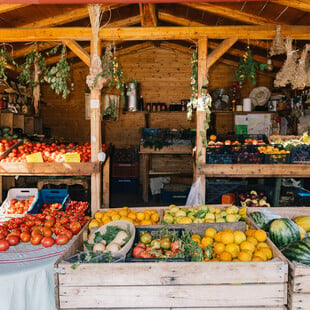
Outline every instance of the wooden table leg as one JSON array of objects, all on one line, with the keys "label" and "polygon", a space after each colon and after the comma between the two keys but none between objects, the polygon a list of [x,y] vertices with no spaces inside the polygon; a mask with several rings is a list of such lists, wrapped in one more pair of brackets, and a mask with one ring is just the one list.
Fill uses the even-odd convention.
[{"label": "wooden table leg", "polygon": [[150,155],[146,154],[142,154],[141,159],[141,173],[142,191],[142,197],[144,202],[148,202],[149,198],[148,196],[149,186],[149,167]]}]

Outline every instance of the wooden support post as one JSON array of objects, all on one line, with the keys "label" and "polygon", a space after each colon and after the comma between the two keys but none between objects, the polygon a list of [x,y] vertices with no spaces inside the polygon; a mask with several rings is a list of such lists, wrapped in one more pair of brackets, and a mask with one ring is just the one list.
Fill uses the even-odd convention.
[{"label": "wooden support post", "polygon": [[103,166],[103,182],[102,186],[103,200],[103,207],[105,208],[109,208],[110,206],[110,157],[109,155]]},{"label": "wooden support post", "polygon": [[[102,141],[101,132],[101,87],[97,84],[91,87],[90,100],[90,111],[91,138],[90,136],[91,144],[91,159],[92,163],[99,163],[98,154],[101,150]],[[91,52],[91,62],[90,75],[94,74],[98,68],[97,69],[94,62],[93,64],[94,59],[97,59],[101,57],[101,41],[98,36],[98,29],[95,28],[94,24],[100,24],[99,20],[100,16],[97,10],[97,14],[94,13],[95,9],[94,8],[90,17],[94,22],[92,25]],[[101,193],[101,176],[100,169],[97,171],[93,171],[91,175],[91,209],[92,215],[98,210],[100,209]],[[91,7],[89,7],[89,11],[91,12]],[[98,5],[95,4],[93,8]]]},{"label": "wooden support post", "polygon": [[211,52],[207,58],[207,69],[208,69],[228,51],[238,40],[238,38],[236,37],[230,37],[232,38],[228,38],[223,41]]},{"label": "wooden support post", "polygon": [[142,154],[141,159],[141,168],[142,188],[143,192],[142,193],[142,197],[144,202],[148,202],[149,184],[149,169],[150,155],[148,154]]},{"label": "wooden support post", "polygon": [[[195,177],[199,176],[199,171],[200,165],[204,165],[206,162],[206,150],[203,144],[204,135],[206,135],[204,128],[204,124],[206,120],[206,115],[204,110],[198,107],[196,112],[197,118],[197,122],[196,145],[196,172]],[[207,82],[207,47],[208,45],[206,37],[203,37],[198,40],[198,97],[202,96],[201,95],[201,89]],[[206,202],[205,201],[205,176],[201,175],[200,195],[201,195],[202,203]]]}]

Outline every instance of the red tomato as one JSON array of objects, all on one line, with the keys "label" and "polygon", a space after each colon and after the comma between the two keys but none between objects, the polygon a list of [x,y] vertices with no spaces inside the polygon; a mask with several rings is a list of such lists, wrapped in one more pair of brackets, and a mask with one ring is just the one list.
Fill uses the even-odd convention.
[{"label": "red tomato", "polygon": [[0,233],[0,240],[5,239],[5,238],[4,234]]},{"label": "red tomato", "polygon": [[37,229],[34,229],[33,231],[32,229],[31,236],[38,235],[42,235],[42,234],[41,230]]},{"label": "red tomato", "polygon": [[73,236],[73,234],[70,230],[66,229],[62,232],[62,233],[68,236],[69,240],[71,240]]},{"label": "red tomato", "polygon": [[68,243],[69,239],[67,235],[62,233],[62,234],[57,235],[56,239],[55,240],[56,244],[58,245],[62,245]]},{"label": "red tomato", "polygon": [[78,234],[80,232],[81,228],[81,224],[79,222],[75,221],[71,223],[70,224],[70,229],[74,235]]},{"label": "red tomato", "polygon": [[52,230],[48,227],[43,227],[42,230],[43,236],[46,237],[51,237],[53,233]]},{"label": "red tomato", "polygon": [[11,230],[13,231],[9,234],[11,235],[15,235],[19,237],[21,233],[21,230],[17,228],[18,229]]},{"label": "red tomato", "polygon": [[31,237],[30,233],[28,232],[22,232],[20,236],[21,241],[25,243],[29,242]]},{"label": "red tomato", "polygon": [[5,239],[1,240],[0,241],[0,251],[6,251],[10,246],[9,242]]},{"label": "red tomato", "polygon": [[31,244],[35,245],[39,245],[40,244],[42,239],[43,239],[43,236],[40,234],[36,234],[30,237],[32,238],[30,240]]},{"label": "red tomato", "polygon": [[13,235],[8,235],[7,237],[7,241],[8,241],[10,246],[14,246],[18,244],[20,241],[20,240],[19,236]]},{"label": "red tomato", "polygon": [[55,242],[54,238],[50,237],[45,237],[41,240],[41,244],[45,247],[49,247],[53,246]]}]

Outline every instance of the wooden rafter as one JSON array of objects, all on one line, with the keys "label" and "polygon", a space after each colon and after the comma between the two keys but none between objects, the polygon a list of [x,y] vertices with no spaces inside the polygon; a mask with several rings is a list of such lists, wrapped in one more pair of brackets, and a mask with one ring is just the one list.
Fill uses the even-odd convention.
[{"label": "wooden rafter", "polygon": [[28,4],[0,4],[0,14],[15,10],[23,7],[28,6]]},{"label": "wooden rafter", "polygon": [[152,42],[148,41],[147,42],[141,43],[136,44],[132,46],[120,49],[116,52],[117,56],[121,57],[130,54],[135,53],[139,51],[146,50],[154,48],[154,46]]},{"label": "wooden rafter", "polygon": [[236,37],[230,37],[232,38],[228,38],[223,41],[208,55],[207,62],[207,69],[208,69],[228,51],[238,40],[238,38]]},{"label": "wooden rafter", "polygon": [[[275,26],[206,26],[204,27],[149,27],[145,28],[137,27],[109,28],[101,28],[99,33],[100,39],[105,40],[174,40],[197,39],[201,36],[207,36],[211,39],[223,39],[237,35],[241,39],[273,40],[276,28]],[[52,41],[65,40],[70,39],[80,41],[88,41],[91,36],[91,29],[87,27],[66,27],[60,28],[34,28],[30,29],[18,28],[11,29],[11,28],[0,29],[0,36],[2,41],[7,42]],[[289,36],[293,39],[298,40],[310,40],[310,26],[297,26],[285,25],[280,29],[283,36]]]},{"label": "wooden rafter", "polygon": [[206,12],[212,13],[215,14],[231,19],[240,21],[247,24],[264,25],[273,24],[277,24],[273,20],[255,15],[232,9],[224,6],[220,6],[212,4],[206,3],[181,3],[182,5]]},{"label": "wooden rafter", "polygon": [[155,4],[151,3],[139,3],[140,16],[141,20],[141,26],[143,27],[147,27],[151,26],[153,27],[157,26],[157,18],[156,13]]},{"label": "wooden rafter", "polygon": [[[80,8],[72,11],[68,13],[58,15],[43,19],[23,25],[20,27],[27,28],[51,27],[68,23],[88,17],[88,11],[87,6]],[[108,8],[112,10],[118,8],[125,5],[124,4],[120,4],[106,5],[108,4],[100,6],[102,11],[103,11],[107,9]]]},{"label": "wooden rafter", "polygon": [[285,6],[286,6],[298,9],[303,11],[310,12],[310,2],[307,0],[271,0],[271,2]]},{"label": "wooden rafter", "polygon": [[64,40],[63,42],[66,46],[70,48],[72,52],[76,55],[89,67],[91,62],[89,53],[86,52],[76,41],[72,40]]},{"label": "wooden rafter", "polygon": [[[14,58],[18,58],[28,54],[30,52],[35,48],[34,44],[31,44],[13,51],[12,57]],[[57,45],[60,42],[47,42],[41,43],[37,43],[37,50],[40,51],[48,49],[53,47]]]},{"label": "wooden rafter", "polygon": [[[207,26],[208,25],[202,23],[196,22],[186,18],[181,17],[168,13],[160,11],[158,11],[158,17],[160,20],[182,26],[193,27]],[[251,45],[266,49],[269,49],[269,45],[266,42],[262,41],[254,40],[250,40],[248,43],[248,40],[240,40],[240,42],[242,42],[246,44],[250,43]]]}]

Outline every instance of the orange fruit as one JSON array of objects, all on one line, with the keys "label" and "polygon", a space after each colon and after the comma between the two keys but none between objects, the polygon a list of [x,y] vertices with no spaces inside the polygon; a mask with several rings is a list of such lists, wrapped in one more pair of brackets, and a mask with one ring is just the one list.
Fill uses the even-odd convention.
[{"label": "orange fruit", "polygon": [[254,234],[256,230],[254,229],[247,229],[245,233],[247,237],[248,236],[252,236]]},{"label": "orange fruit", "polygon": [[159,214],[157,213],[152,213],[151,218],[152,222],[157,223],[159,220]]},{"label": "orange fruit", "polygon": [[142,212],[137,212],[136,215],[137,220],[141,221],[144,220],[145,214]]},{"label": "orange fruit", "polygon": [[260,250],[258,250],[254,252],[253,255],[253,256],[257,256],[261,258],[262,258],[263,261],[267,261],[267,254]]},{"label": "orange fruit", "polygon": [[213,239],[210,237],[203,237],[201,240],[201,244],[204,248],[204,246],[208,246],[213,244]]},{"label": "orange fruit", "polygon": [[216,137],[217,139],[216,135],[210,135],[210,138],[208,138],[212,141],[216,141]]},{"label": "orange fruit", "polygon": [[257,256],[253,256],[252,261],[263,261],[263,259],[261,257]]},{"label": "orange fruit", "polygon": [[269,260],[273,258],[273,254],[272,250],[268,247],[263,247],[259,249],[259,251],[264,252],[266,254],[267,258],[267,260]]},{"label": "orange fruit", "polygon": [[269,245],[265,242],[258,242],[256,246],[257,249],[260,249],[264,247],[269,248]]},{"label": "orange fruit", "polygon": [[221,236],[223,232],[224,231],[220,231],[216,233],[214,237],[214,240],[218,242],[221,242]]},{"label": "orange fruit", "polygon": [[251,242],[254,246],[256,246],[258,242],[257,243],[257,239],[251,236],[250,236],[246,238],[246,242],[247,241]]},{"label": "orange fruit", "polygon": [[266,241],[267,239],[267,235],[265,231],[260,229],[261,230],[256,230],[254,234],[254,238],[255,237],[257,241],[262,242]]},{"label": "orange fruit", "polygon": [[132,219],[133,221],[136,220],[136,213],[135,212],[131,212],[128,214],[128,218]]}]

